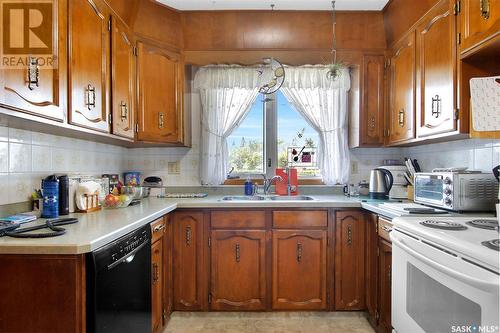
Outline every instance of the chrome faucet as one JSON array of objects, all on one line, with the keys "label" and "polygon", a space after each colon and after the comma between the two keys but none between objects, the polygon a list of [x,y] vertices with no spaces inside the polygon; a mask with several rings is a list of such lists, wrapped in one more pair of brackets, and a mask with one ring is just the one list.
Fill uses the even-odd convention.
[{"label": "chrome faucet", "polygon": [[264,195],[268,195],[269,193],[270,186],[275,182],[278,181],[282,181],[283,179],[281,176],[277,175],[276,175],[269,179],[267,177],[265,174],[261,174],[261,175],[264,179],[263,189],[264,191]]},{"label": "chrome faucet", "polygon": [[287,195],[290,196],[291,196],[291,192],[296,190],[296,186],[291,185],[291,168],[286,166],[285,171],[287,175]]}]

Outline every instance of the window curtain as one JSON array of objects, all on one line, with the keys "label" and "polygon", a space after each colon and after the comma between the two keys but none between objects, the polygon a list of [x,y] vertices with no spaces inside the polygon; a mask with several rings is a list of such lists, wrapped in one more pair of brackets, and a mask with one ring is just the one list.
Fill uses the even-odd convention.
[{"label": "window curtain", "polygon": [[218,185],[223,183],[227,175],[229,154],[227,139],[243,120],[248,113],[258,94],[259,76],[256,68],[236,66],[207,66],[199,69],[195,76],[194,88],[200,92],[202,110],[201,115],[201,164],[200,173],[202,185]]},{"label": "window curtain", "polygon": [[320,140],[318,151],[318,163],[325,184],[330,185],[348,182],[350,167],[350,156],[348,147],[347,94],[350,88],[350,74],[347,68],[343,69],[340,76],[334,80],[327,79],[328,68],[324,66],[303,66],[301,67],[287,67],[285,73],[286,79],[281,89],[287,99],[313,128],[318,132]]}]

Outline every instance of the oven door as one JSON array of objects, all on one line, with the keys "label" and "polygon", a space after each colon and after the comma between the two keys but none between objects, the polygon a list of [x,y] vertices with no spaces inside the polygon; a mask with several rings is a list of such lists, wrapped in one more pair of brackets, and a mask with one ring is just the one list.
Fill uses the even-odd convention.
[{"label": "oven door", "polygon": [[424,174],[416,174],[415,176],[414,191],[415,201],[420,203],[427,204],[440,207],[445,207],[443,191],[444,185],[444,176],[438,174],[434,175]]},{"label": "oven door", "polygon": [[392,322],[394,329],[397,333],[422,333],[479,332],[498,332],[499,290],[499,275],[465,261],[460,257],[424,243],[395,229],[390,235],[393,242],[392,265]]}]

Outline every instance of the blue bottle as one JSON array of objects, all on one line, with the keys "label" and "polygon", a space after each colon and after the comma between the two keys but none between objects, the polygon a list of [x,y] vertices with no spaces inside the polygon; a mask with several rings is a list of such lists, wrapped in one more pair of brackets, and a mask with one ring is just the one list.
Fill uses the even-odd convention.
[{"label": "blue bottle", "polygon": [[42,180],[43,200],[43,205],[42,218],[55,218],[59,217],[59,183],[57,178],[55,175],[51,175]]},{"label": "blue bottle", "polygon": [[254,186],[252,182],[249,177],[248,177],[244,184],[244,189],[245,195],[249,195],[249,196],[254,194]]}]

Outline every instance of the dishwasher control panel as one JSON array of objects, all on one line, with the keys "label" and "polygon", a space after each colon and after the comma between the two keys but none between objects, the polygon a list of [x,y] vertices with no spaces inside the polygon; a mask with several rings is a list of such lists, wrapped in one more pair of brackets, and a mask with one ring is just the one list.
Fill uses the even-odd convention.
[{"label": "dishwasher control panel", "polygon": [[110,260],[109,264],[117,263],[115,262],[126,260],[130,256],[135,253],[137,249],[141,247],[146,243],[148,243],[151,238],[149,224],[147,228],[141,228],[141,229],[131,233],[116,241],[114,245],[110,250]]}]

